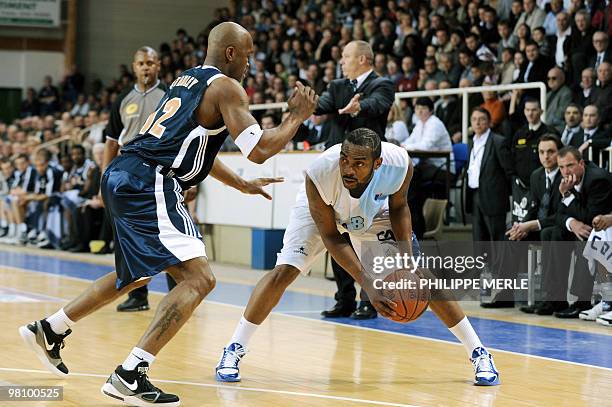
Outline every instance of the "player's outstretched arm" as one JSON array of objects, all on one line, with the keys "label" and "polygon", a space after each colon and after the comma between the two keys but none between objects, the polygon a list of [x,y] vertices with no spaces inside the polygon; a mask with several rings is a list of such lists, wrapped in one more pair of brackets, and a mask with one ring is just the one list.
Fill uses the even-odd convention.
[{"label": "player's outstretched arm", "polygon": [[344,239],[337,229],[335,216],[333,208],[325,203],[321,197],[316,187],[310,178],[306,175],[306,193],[308,198],[310,213],[318,229],[323,242],[326,248],[330,254],[342,268],[348,272],[355,280],[367,293],[370,300],[374,307],[385,317],[394,316],[396,304],[382,295],[381,293],[373,289],[372,277],[367,274],[350,244]]},{"label": "player's outstretched arm", "polygon": [[413,166],[411,160],[403,183],[399,190],[393,194],[389,196],[389,215],[392,229],[397,242],[400,243],[400,251],[412,257],[412,248],[411,244],[412,238],[412,228],[411,215],[407,200],[408,189],[413,175]]},{"label": "player's outstretched arm", "polygon": [[272,200],[271,196],[263,190],[263,187],[272,183],[283,182],[284,178],[283,177],[263,178],[258,178],[248,181],[242,178],[221,162],[217,156],[214,162],[212,169],[211,167],[210,175],[219,181],[246,194],[258,194],[263,196],[267,199]]},{"label": "player's outstretched arm", "polygon": [[317,104],[318,98],[313,89],[303,86],[299,81],[292,95],[288,102],[289,116],[278,126],[272,129],[262,130],[248,110],[249,104],[247,94],[237,81],[230,78],[221,78],[213,82],[209,91],[214,89],[216,103],[231,136],[242,152],[248,159],[256,163],[261,164],[284,148],[287,143],[294,137],[301,123],[307,119],[313,112]]}]

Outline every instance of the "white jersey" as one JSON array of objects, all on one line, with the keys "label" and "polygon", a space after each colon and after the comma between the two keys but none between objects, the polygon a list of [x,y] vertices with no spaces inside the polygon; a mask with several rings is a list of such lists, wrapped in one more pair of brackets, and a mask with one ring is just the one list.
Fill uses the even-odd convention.
[{"label": "white jersey", "polygon": [[[334,207],[338,229],[342,232],[348,232],[352,235],[364,234],[371,226],[375,218],[388,212],[388,197],[400,189],[406,177],[410,159],[405,149],[390,143],[382,142],[382,164],[374,173],[373,177],[368,186],[360,198],[354,198],[350,196],[349,190],[343,186],[339,164],[341,145],[335,145],[323,153],[311,165],[306,172],[307,176],[312,180],[324,202]],[[302,190],[297,202],[308,204],[305,194]]]}]

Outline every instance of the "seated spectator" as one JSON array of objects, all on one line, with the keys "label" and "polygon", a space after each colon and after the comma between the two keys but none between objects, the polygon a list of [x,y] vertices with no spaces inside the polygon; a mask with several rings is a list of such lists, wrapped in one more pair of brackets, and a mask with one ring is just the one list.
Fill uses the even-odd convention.
[{"label": "seated spectator", "polygon": [[541,136],[545,134],[554,133],[554,129],[549,127],[541,121],[542,110],[539,101],[535,99],[527,99],[523,112],[527,123],[514,133],[511,143],[510,148],[514,176],[512,180],[512,211],[513,221],[518,222],[522,222],[527,214],[529,201],[528,196],[530,185],[531,173],[541,166],[538,151],[538,142]]},{"label": "seated spectator", "polygon": [[551,57],[551,51],[550,46],[546,38],[545,31],[543,27],[538,27],[532,31],[532,38],[534,42],[538,45],[539,49],[541,55],[547,57]]},{"label": "seated spectator", "polygon": [[[454,134],[461,131],[461,107],[458,102],[456,95],[443,95],[434,103],[434,115],[444,123],[449,133]],[[452,86],[450,82],[446,80],[440,82],[439,89],[450,89]]]},{"label": "seated spectator", "polygon": [[555,249],[551,242],[560,241],[574,241],[587,239],[592,231],[591,225],[595,216],[599,214],[612,212],[612,180],[607,172],[590,163],[585,163],[580,152],[575,147],[569,146],[560,150],[558,156],[558,165],[563,179],[558,188],[562,198],[555,226],[542,229],[542,240],[546,242],[543,247],[543,268],[542,283],[546,301],[537,307],[535,312],[540,315],[550,315],[554,313],[559,318],[578,318],[579,313],[591,307],[590,302],[593,286],[593,279],[582,256],[577,256],[570,293],[578,297],[577,301],[568,308],[565,300],[567,292],[569,268],[572,251]]},{"label": "seated spectator", "polygon": [[598,31],[593,34],[592,41],[593,47],[595,51],[591,57],[589,58],[588,67],[592,68],[595,70],[604,62],[612,63],[612,52],[608,48],[609,40],[608,35],[602,31]]},{"label": "seated spectator", "polygon": [[402,73],[396,83],[396,90],[399,92],[405,92],[417,90],[418,78],[418,74],[415,66],[413,57],[409,56],[402,57],[402,62],[401,67]]},{"label": "seated spectator", "polygon": [[40,114],[40,104],[37,98],[36,91],[31,87],[27,89],[26,95],[26,99],[22,101],[20,112],[20,117],[23,118],[27,117],[36,116]]},{"label": "seated spectator", "polygon": [[391,107],[388,115],[387,126],[385,133],[385,137],[388,142],[392,142],[395,144],[400,145],[409,137],[409,133],[406,124],[403,119],[403,115],[400,106],[395,102]]},{"label": "seated spectator", "polygon": [[612,64],[608,62],[602,62],[597,69],[597,79],[598,83],[597,90],[597,95],[594,102],[599,109],[602,125],[606,126],[612,122]]},{"label": "seated spectator", "polygon": [[585,68],[581,74],[581,80],[579,85],[576,89],[573,100],[583,108],[588,105],[594,103],[598,96],[599,88],[595,86],[595,71],[591,68]]},{"label": "seated spectator", "polygon": [[[497,71],[500,78],[499,84],[510,84],[515,80],[514,76],[515,66],[513,61],[514,53],[514,48],[506,48],[501,54],[500,62],[497,66]],[[517,76],[518,78],[518,71]]]},{"label": "seated spectator", "polygon": [[79,94],[75,103],[71,111],[70,112],[71,116],[86,116],[89,111],[90,108],[85,95],[81,93],[82,94]]},{"label": "seated spectator", "polygon": [[[582,119],[582,127],[583,131],[574,135],[570,141],[570,145],[578,149],[583,156],[597,165],[601,165],[599,158],[599,154],[601,150],[609,146],[611,141],[609,132],[600,127],[601,121],[599,110],[596,105],[590,105],[584,108]],[[606,163],[608,158],[603,156]]]},{"label": "seated spectator", "polygon": [[85,200],[77,211],[76,228],[79,232],[79,243],[69,249],[72,252],[89,252],[89,243],[100,235],[104,216],[104,209],[99,195],[101,174],[101,169],[104,152],[104,143],[98,143],[93,146],[92,155],[94,164],[89,167],[85,182],[79,196]]},{"label": "seated spectator", "polygon": [[547,14],[542,26],[545,30],[546,35],[551,36],[555,36],[558,32],[558,27],[557,20],[558,16],[563,10],[563,0],[551,0],[550,5],[550,10]]},{"label": "seated spectator", "polygon": [[582,133],[582,129],[580,125],[582,121],[583,110],[581,106],[575,103],[570,103],[567,107],[564,114],[564,121],[565,125],[563,130],[561,133],[561,143],[565,146],[570,144],[574,136]]},{"label": "seated spectator", "polygon": [[548,72],[547,81],[549,90],[546,97],[547,99],[547,106],[546,117],[548,125],[554,128],[556,132],[560,133],[563,129],[564,125],[564,115],[566,108],[572,100],[572,92],[565,82],[565,75],[561,68],[555,67]]},{"label": "seated spectator", "polygon": [[556,22],[555,33],[550,35],[549,39],[551,51],[554,57],[555,62],[558,67],[565,69],[569,67],[568,59],[571,42],[570,37],[572,33],[572,28],[570,24],[570,16],[565,12],[561,11],[556,16]]},{"label": "seated spectator", "polygon": [[50,114],[52,115],[59,110],[59,93],[57,88],[52,84],[52,80],[51,76],[45,76],[44,80],[44,84],[38,94],[38,100],[40,104],[40,115],[46,115]]},{"label": "seated spectator", "polygon": [[8,217],[6,213],[5,203],[6,199],[9,195],[10,189],[14,179],[14,168],[11,162],[8,158],[2,158],[0,161],[0,228],[0,238],[6,237],[9,233],[9,226]]},{"label": "seated spectator", "polygon": [[458,86],[461,70],[459,66],[453,63],[452,56],[447,53],[441,53],[439,59],[439,70],[443,75],[445,80],[449,82],[453,88]]},{"label": "seated spectator", "polygon": [[[514,222],[512,227],[504,233],[509,241],[540,241],[540,231],[546,227],[554,226],[557,211],[561,200],[558,188],[562,178],[557,165],[557,153],[563,146],[557,136],[550,134],[545,134],[539,139],[538,146],[539,158],[542,166],[531,173],[528,209],[526,216],[519,222]],[[504,260],[501,270],[500,278],[517,278],[519,271],[528,268],[528,253],[527,246],[508,244],[502,246]],[[512,301],[512,307],[515,303],[512,290],[503,290],[506,292],[496,295],[506,301]],[[533,307],[524,306],[520,309],[525,312],[533,312]]]},{"label": "seated spectator", "polygon": [[[496,132],[501,133],[498,129],[506,117],[506,109],[505,105],[497,96],[497,92],[482,92],[482,96],[484,101],[480,106],[486,109],[490,113],[491,119],[491,126]],[[485,82],[482,86],[490,86],[496,84],[489,82]]]},{"label": "seated spectator", "polygon": [[17,156],[14,162],[15,167],[14,178],[10,189],[9,196],[5,199],[7,218],[9,225],[9,231],[5,239],[5,243],[18,244],[25,244],[27,241],[27,226],[25,216],[25,206],[22,199],[25,195],[34,191],[36,174],[36,170],[31,166],[28,155],[22,153]]},{"label": "seated spectator", "polygon": [[[407,140],[402,143],[403,147],[410,151],[452,151],[452,145],[450,136],[443,122],[433,114],[434,106],[432,100],[426,97],[421,97],[416,100],[415,107],[415,115],[418,119],[415,127]],[[427,158],[429,159],[418,160],[417,166],[422,173],[422,178],[428,181],[432,180],[446,164],[445,158]],[[451,172],[454,170],[451,165]]]},{"label": "seated spectator", "polygon": [[[523,0],[523,12],[518,20],[516,25],[517,27],[524,23],[532,30],[543,25],[544,21],[546,17],[546,13],[536,5],[536,0]],[[514,34],[517,35],[517,28],[515,28]]]},{"label": "seated spectator", "polygon": [[[21,203],[27,207],[27,216],[29,225],[28,242],[34,244],[40,248],[52,248],[51,240],[58,243],[61,230],[61,212],[59,206],[59,195],[62,173],[55,165],[51,165],[51,153],[45,149],[40,149],[35,153],[34,163],[36,170],[35,184],[32,192],[24,195],[20,199]],[[54,211],[56,215],[54,220],[50,215],[51,211]]]},{"label": "seated spectator", "polygon": [[497,23],[498,31],[500,38],[497,49],[497,56],[498,60],[501,60],[503,51],[509,48],[513,50],[517,48],[518,44],[517,38],[512,34],[508,20],[502,20]]},{"label": "seated spectator", "polygon": [[89,169],[95,164],[85,156],[85,149],[80,145],[75,145],[70,149],[70,154],[73,162],[73,166],[65,182],[62,187],[62,206],[64,209],[64,218],[66,223],[65,232],[61,245],[62,250],[68,250],[79,245],[78,234],[76,227],[77,210],[85,201],[81,194],[89,173]]}]

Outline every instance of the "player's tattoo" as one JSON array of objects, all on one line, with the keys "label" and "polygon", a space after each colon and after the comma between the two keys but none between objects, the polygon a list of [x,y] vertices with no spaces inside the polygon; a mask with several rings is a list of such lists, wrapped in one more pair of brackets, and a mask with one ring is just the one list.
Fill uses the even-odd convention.
[{"label": "player's tattoo", "polygon": [[164,310],[164,314],[154,327],[152,331],[159,329],[159,332],[155,340],[159,340],[164,333],[168,330],[172,322],[173,321],[179,323],[183,316],[178,308],[177,304],[171,304]]}]

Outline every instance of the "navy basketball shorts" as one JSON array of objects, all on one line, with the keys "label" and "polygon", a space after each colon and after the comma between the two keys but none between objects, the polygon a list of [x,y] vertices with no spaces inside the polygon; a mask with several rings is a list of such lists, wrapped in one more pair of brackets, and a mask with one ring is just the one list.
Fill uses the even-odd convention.
[{"label": "navy basketball shorts", "polygon": [[157,274],[169,267],[194,258],[206,256],[205,247],[200,234],[190,215],[183,205],[182,189],[174,178],[165,177],[156,171],[154,167],[132,154],[124,154],[113,160],[104,173],[101,182],[101,188],[107,212],[112,225],[115,242],[115,264],[117,276],[116,288],[120,289],[137,280]]}]

